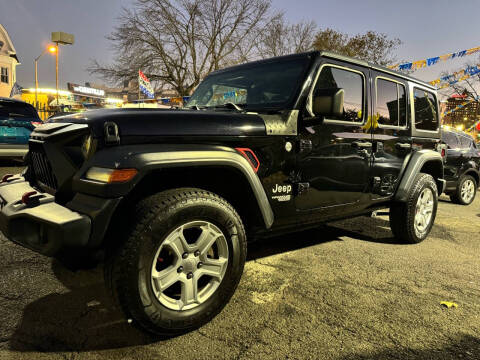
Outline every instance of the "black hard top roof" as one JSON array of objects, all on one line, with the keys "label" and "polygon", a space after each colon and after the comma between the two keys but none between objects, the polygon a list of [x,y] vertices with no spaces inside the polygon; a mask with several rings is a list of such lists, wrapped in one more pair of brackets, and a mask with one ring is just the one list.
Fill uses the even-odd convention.
[{"label": "black hard top roof", "polygon": [[222,69],[212,72],[212,74],[244,67],[259,64],[273,62],[280,60],[303,58],[308,56],[323,57],[341,61],[373,69],[374,70],[386,73],[403,79],[417,83],[432,90],[436,90],[435,87],[428,83],[380,65],[375,64],[362,60],[338,54],[328,51],[311,51],[302,53],[288,55],[270,58],[246,63]]}]

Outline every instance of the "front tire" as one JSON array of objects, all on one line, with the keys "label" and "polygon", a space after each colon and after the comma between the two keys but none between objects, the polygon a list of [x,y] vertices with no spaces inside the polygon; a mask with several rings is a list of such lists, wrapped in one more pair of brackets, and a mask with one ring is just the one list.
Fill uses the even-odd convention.
[{"label": "front tire", "polygon": [[106,283],[111,285],[113,293],[126,316],[142,329],[159,336],[172,336],[193,330],[208,322],[222,310],[233,294],[241,277],[246,257],[246,236],[242,222],[238,214],[229,203],[217,195],[200,189],[174,189],[151,196],[137,204],[135,226],[125,241],[112,255],[106,266]]},{"label": "front tire", "polygon": [[457,187],[454,193],[450,195],[450,198],[453,203],[464,205],[470,205],[474,200],[476,195],[477,189],[477,182],[472,176],[468,175],[462,175],[458,183]]},{"label": "front tire", "polygon": [[390,209],[390,223],[391,229],[395,237],[403,242],[415,244],[424,240],[428,235],[434,223],[437,211],[438,199],[437,186],[432,176],[420,172],[416,177],[414,186],[409,191],[406,202],[393,203]]}]

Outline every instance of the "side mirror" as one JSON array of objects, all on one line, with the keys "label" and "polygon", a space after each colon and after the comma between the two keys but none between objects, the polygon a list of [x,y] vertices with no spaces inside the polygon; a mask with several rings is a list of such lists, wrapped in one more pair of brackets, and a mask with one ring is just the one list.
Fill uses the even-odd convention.
[{"label": "side mirror", "polygon": [[330,116],[339,117],[343,116],[344,112],[344,89],[338,88],[325,88],[321,89],[317,89],[313,95],[313,100],[312,109],[315,116],[328,117]]}]

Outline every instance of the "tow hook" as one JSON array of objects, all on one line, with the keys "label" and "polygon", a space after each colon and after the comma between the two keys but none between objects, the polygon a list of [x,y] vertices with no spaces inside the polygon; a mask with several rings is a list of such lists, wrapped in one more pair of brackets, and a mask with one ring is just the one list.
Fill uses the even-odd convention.
[{"label": "tow hook", "polygon": [[23,194],[21,198],[21,202],[28,206],[36,206],[40,204],[40,199],[44,197],[44,195],[42,194],[37,193],[37,191],[31,191]]},{"label": "tow hook", "polygon": [[3,176],[1,181],[0,183],[8,182],[10,178],[14,176],[13,174],[7,174]]}]

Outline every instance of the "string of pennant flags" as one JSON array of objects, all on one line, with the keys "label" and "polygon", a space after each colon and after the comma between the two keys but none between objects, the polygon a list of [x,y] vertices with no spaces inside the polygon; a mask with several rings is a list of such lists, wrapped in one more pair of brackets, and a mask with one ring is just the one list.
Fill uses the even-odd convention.
[{"label": "string of pennant flags", "polygon": [[447,114],[453,113],[453,112],[461,109],[465,107],[469,104],[473,102],[478,101],[480,98],[479,96],[478,96],[473,99],[466,101],[461,104],[460,104],[454,108],[444,112],[443,115],[444,116],[449,115]]},{"label": "string of pennant flags", "polygon": [[429,83],[434,86],[438,89],[442,89],[453,85],[456,83],[469,79],[471,77],[480,73],[480,64],[478,64],[473,66],[469,66],[466,68],[448,75],[443,76],[437,79],[430,81]]},{"label": "string of pennant flags", "polygon": [[453,59],[470,55],[476,53],[480,52],[480,46],[469,49],[453,52],[438,56],[420,60],[412,62],[402,63],[389,66],[392,70],[415,70],[426,67],[432,66],[440,62],[441,62]]}]

